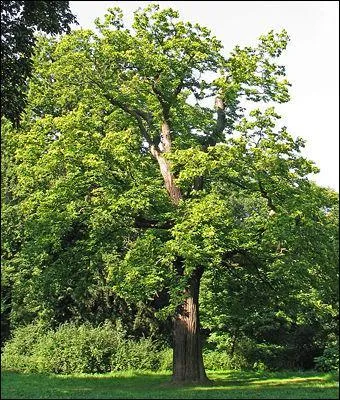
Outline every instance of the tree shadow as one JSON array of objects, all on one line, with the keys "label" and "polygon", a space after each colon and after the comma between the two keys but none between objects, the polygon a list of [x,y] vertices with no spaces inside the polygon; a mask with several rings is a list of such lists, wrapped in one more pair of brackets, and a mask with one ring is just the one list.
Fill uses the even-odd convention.
[{"label": "tree shadow", "polygon": [[324,379],[315,373],[290,373],[261,373],[232,371],[207,373],[214,383],[210,386],[206,386],[194,384],[186,385],[169,385],[171,378],[171,373],[153,373],[135,371],[100,375],[80,375],[76,376],[41,374],[26,374],[10,372],[3,373],[2,382],[11,382],[3,398],[12,398],[79,399],[83,398],[92,399],[193,399],[225,399],[252,398],[257,399],[274,398],[303,398],[307,399],[318,398],[338,398],[334,380],[331,374]]}]

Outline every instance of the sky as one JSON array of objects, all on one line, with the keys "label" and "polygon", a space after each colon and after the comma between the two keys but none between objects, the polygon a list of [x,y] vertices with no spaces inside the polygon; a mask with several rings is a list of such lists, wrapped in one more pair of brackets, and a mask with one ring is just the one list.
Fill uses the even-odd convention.
[{"label": "sky", "polygon": [[[295,137],[299,136],[307,140],[303,155],[312,160],[320,169],[320,173],[310,178],[319,184],[339,191],[339,1],[158,1],[161,8],[172,8],[179,11],[181,19],[208,27],[223,44],[225,56],[236,46],[256,45],[257,39],[271,30],[278,31],[286,29],[291,39],[285,52],[279,59],[280,63],[286,66],[287,79],[293,84],[290,89],[291,99],[289,103],[274,106],[281,116],[280,125],[286,125],[290,133]],[[108,8],[117,6],[122,9],[127,26],[131,24],[133,17],[133,11],[156,1],[69,1],[71,11],[76,15],[80,28],[94,28],[93,19],[103,16]]]}]

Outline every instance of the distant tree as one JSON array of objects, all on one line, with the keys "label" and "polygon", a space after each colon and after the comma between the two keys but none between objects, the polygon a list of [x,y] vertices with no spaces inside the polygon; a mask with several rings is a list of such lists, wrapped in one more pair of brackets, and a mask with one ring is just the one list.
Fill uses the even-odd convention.
[{"label": "distant tree", "polygon": [[70,31],[69,25],[77,22],[70,10],[68,1],[25,1],[21,0],[17,1],[10,0],[8,1],[1,1],[1,116],[4,116],[17,125],[20,119],[20,115],[24,109],[27,91],[27,84],[32,68],[32,62],[31,57],[33,53],[35,41],[35,34],[37,30],[45,32],[49,34],[59,34]]}]

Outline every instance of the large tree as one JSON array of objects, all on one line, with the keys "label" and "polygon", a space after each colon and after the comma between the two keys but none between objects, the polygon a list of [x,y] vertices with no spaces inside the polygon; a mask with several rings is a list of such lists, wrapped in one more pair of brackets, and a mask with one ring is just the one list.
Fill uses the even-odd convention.
[{"label": "large tree", "polygon": [[31,57],[34,50],[36,31],[42,31],[51,34],[59,34],[70,31],[70,24],[77,22],[70,10],[68,1],[41,1],[7,0],[1,2],[1,116],[4,116],[17,125],[20,119],[20,115],[24,109],[26,97],[28,79],[31,75],[32,65]]},{"label": "large tree", "polygon": [[20,228],[9,228],[8,237],[15,235],[17,240],[5,240],[8,270],[28,279],[19,297],[23,303],[33,302],[38,313],[41,306],[33,294],[51,290],[56,294],[61,290],[83,293],[89,275],[132,303],[139,300],[168,305],[161,311],[173,317],[173,381],[207,382],[202,356],[199,314],[199,291],[203,272],[239,265],[265,273],[268,262],[272,270],[304,266],[288,234],[303,216],[302,202],[311,186],[306,176],[316,170],[312,163],[301,156],[302,138],[294,139],[284,127],[276,131],[278,116],[273,108],[252,110],[247,116],[244,106],[256,102],[284,102],[289,100],[285,68],[275,62],[289,41],[285,31],[263,35],[255,47],[236,47],[229,57],[223,56],[221,43],[206,28],[179,21],[177,11],[152,5],[136,12],[132,30],[124,28],[120,9],[110,9],[103,22],[97,19],[98,32],[78,30],[58,40],[41,39],[35,57],[35,70],[30,85],[29,102],[21,129],[16,133],[13,154],[17,182],[7,181],[7,190],[12,192],[10,204],[5,207],[5,218],[20,221]]}]

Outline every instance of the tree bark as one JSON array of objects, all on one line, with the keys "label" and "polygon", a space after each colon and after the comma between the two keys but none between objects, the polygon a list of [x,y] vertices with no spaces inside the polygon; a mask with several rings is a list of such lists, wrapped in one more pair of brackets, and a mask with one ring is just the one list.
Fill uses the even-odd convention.
[{"label": "tree bark", "polygon": [[[177,314],[174,319],[173,326],[174,339],[173,346],[174,350],[173,363],[173,370],[172,383],[188,383],[192,382],[208,384],[210,382],[206,375],[203,361],[201,340],[199,329],[199,289],[200,281],[203,271],[197,268],[193,273],[184,294],[185,298],[182,305],[178,307]],[[173,204],[177,205],[182,197],[180,189],[175,183],[170,164],[158,149],[151,145],[151,153],[155,157],[159,164],[166,188]],[[169,151],[171,147],[171,141],[169,132],[163,124],[162,135],[162,142],[165,151]],[[179,275],[183,275],[183,271],[178,270]]]},{"label": "tree bark", "polygon": [[[172,383],[188,383],[192,382],[208,384],[210,382],[206,375],[203,361],[201,340],[199,329],[199,286],[203,270],[197,268],[193,273],[184,294],[185,298],[182,305],[177,310],[177,314],[174,319],[173,325],[174,341],[173,346],[174,350],[173,363],[173,370]],[[173,204],[177,205],[182,198],[182,194],[180,189],[175,183],[175,179],[169,162],[163,154],[171,151],[171,137],[170,124],[165,117],[162,124],[161,147],[159,151],[153,144],[150,148],[151,153],[157,161],[160,167],[166,189]],[[183,271],[178,271],[179,275],[183,275]]]},{"label": "tree bark", "polygon": [[177,314],[174,319],[174,345],[173,370],[172,383],[202,383],[206,384],[210,382],[206,375],[203,361],[199,322],[199,288],[202,272],[197,269],[193,274],[185,291],[185,299],[182,305],[178,307]]},{"label": "tree bark", "polygon": [[168,160],[166,160],[164,156],[162,156],[161,152],[157,150],[153,145],[150,150],[152,154],[156,159],[159,165],[161,173],[163,177],[165,186],[173,204],[177,205],[182,197],[182,195],[179,187],[175,186],[174,177],[171,171],[171,168]]},{"label": "tree bark", "polygon": [[150,149],[151,153],[155,158],[159,164],[160,170],[164,180],[165,186],[172,202],[177,205],[182,197],[180,189],[175,183],[174,177],[171,171],[171,166],[169,161],[162,155],[171,151],[171,136],[169,123],[165,119],[162,124],[162,133],[160,142],[162,147],[162,151],[158,150],[153,144]]}]

